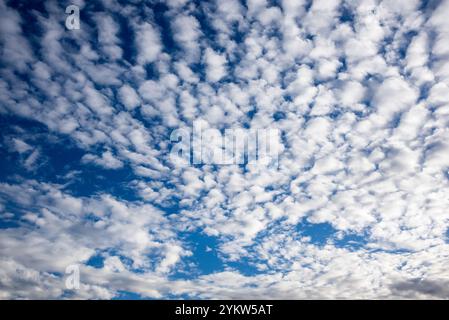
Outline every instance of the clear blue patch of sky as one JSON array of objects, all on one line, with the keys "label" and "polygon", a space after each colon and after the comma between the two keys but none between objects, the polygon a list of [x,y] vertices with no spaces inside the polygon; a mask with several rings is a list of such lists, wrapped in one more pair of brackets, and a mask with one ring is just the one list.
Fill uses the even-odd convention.
[{"label": "clear blue patch of sky", "polygon": [[119,290],[116,295],[116,296],[111,299],[114,300],[152,300],[151,298],[145,297],[137,293],[123,290]]},{"label": "clear blue patch of sky", "polygon": [[[66,137],[52,133],[43,125],[37,122],[17,117],[0,115],[0,132],[2,139],[0,147],[0,182],[10,182],[11,177],[20,176],[24,178],[66,185],[66,190],[74,196],[90,196],[96,193],[109,193],[119,198],[127,200],[137,200],[136,194],[129,186],[129,182],[135,178],[130,168],[125,165],[123,168],[111,170],[87,163],[81,163],[81,159],[86,153]],[[40,155],[36,162],[36,169],[29,171],[19,164],[25,159],[28,154],[23,155],[9,150],[5,138],[19,138],[40,151]],[[71,173],[75,173],[71,178],[66,177]],[[98,150],[99,156],[102,150]]]},{"label": "clear blue patch of sky", "polygon": [[85,264],[92,267],[97,268],[103,268],[104,266],[104,259],[103,255],[99,254],[94,254],[96,255],[91,256]]},{"label": "clear blue patch of sky", "polygon": [[310,237],[310,243],[319,246],[323,246],[327,244],[331,244],[339,248],[345,248],[351,250],[355,250],[363,248],[364,246],[368,244],[368,237],[365,233],[361,234],[355,233],[346,233],[342,236],[339,237],[338,230],[333,227],[330,223],[311,223],[304,219],[299,225],[298,223],[297,229],[300,235]]},{"label": "clear blue patch of sky", "polygon": [[185,278],[190,278],[192,274],[203,275],[219,272],[224,270],[224,266],[223,261],[219,258],[217,250],[219,243],[216,237],[209,236],[199,231],[181,234],[179,235],[183,241],[185,246],[192,252],[191,256],[183,258],[184,267],[169,276],[174,279]]},{"label": "clear blue patch of sky", "polygon": [[311,223],[304,219],[302,222],[297,225],[297,231],[303,236],[309,237],[311,238],[310,242],[315,245],[322,246],[326,244],[336,234],[337,230],[329,223]]},{"label": "clear blue patch of sky", "polygon": [[255,263],[258,261],[251,261],[247,258],[246,257],[242,257],[241,259],[237,261],[227,262],[226,264],[231,270],[235,270],[237,271],[241,274],[245,276],[253,276],[262,273],[256,266]]}]

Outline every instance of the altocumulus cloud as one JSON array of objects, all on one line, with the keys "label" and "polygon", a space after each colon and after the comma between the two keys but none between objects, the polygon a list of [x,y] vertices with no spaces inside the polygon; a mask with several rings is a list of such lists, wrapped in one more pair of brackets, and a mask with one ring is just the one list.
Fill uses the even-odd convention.
[{"label": "altocumulus cloud", "polygon": [[[449,247],[449,1],[385,0],[190,1],[186,0],[149,1],[145,3],[100,1],[0,1],[0,133],[0,298],[228,298],[447,298]],[[278,168],[268,170],[256,163],[239,165],[195,165],[171,160],[170,134],[177,128],[190,128],[198,121],[207,127],[219,129],[276,129],[280,131]],[[67,30],[65,8],[73,4],[80,8],[80,29]],[[80,265],[80,287],[75,291],[65,286],[66,267]]]}]

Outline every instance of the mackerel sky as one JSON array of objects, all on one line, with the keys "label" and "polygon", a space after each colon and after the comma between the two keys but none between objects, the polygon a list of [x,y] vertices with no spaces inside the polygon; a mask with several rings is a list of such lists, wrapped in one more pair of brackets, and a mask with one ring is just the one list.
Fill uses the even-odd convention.
[{"label": "mackerel sky", "polygon": [[[256,0],[196,1],[182,0],[148,1],[77,0],[67,1],[0,1],[0,299],[170,299],[174,298],[333,299],[449,298],[449,1],[387,0]],[[269,168],[257,162],[236,164],[193,163],[171,152],[177,142],[169,139],[176,130],[192,128],[195,122],[212,129],[277,130],[279,134],[271,145],[278,153],[277,166]],[[79,28],[71,28],[67,6],[79,8]],[[73,268],[79,271],[79,287],[68,287],[67,278]],[[215,138],[207,144],[220,148]]]}]

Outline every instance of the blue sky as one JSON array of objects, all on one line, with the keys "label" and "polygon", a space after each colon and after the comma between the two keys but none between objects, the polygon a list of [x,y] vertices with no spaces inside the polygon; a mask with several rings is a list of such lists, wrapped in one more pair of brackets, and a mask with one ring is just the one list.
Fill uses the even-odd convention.
[{"label": "blue sky", "polygon": [[[244,298],[305,299],[448,298],[449,162],[449,2],[408,0],[306,1],[231,0],[227,1],[13,1],[0,1],[0,299],[35,298],[50,299],[67,298],[98,299]],[[225,129],[278,130],[273,147],[278,153],[277,167],[267,167],[256,162],[231,165],[190,163],[173,156],[171,134],[178,129],[191,129],[196,122],[223,133]],[[70,30],[66,27],[66,6],[75,5],[80,9],[80,29]],[[80,289],[66,288],[67,266],[80,266]]]}]

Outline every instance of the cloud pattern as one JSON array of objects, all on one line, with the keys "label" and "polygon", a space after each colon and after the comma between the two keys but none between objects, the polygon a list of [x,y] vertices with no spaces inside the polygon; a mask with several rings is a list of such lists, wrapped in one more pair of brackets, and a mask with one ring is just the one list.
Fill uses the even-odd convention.
[{"label": "cloud pattern", "polygon": [[[266,0],[193,2],[188,0],[144,1],[46,1],[41,3],[0,0],[0,145],[0,298],[70,298],[93,299],[134,298],[283,298],[287,299],[404,298],[448,298],[449,217],[449,1],[385,0],[330,1]],[[170,160],[170,133],[177,128],[191,127],[196,120],[214,128],[280,129],[279,168],[272,171],[257,165],[192,165]],[[72,3],[81,8],[80,30],[65,29],[65,8]],[[80,290],[67,290],[64,281],[66,266],[80,264]]]}]

